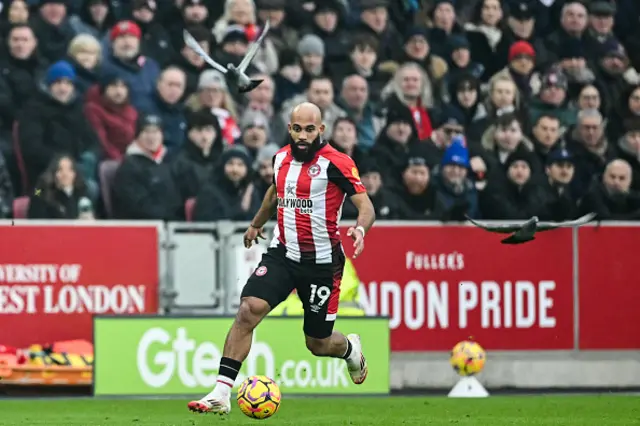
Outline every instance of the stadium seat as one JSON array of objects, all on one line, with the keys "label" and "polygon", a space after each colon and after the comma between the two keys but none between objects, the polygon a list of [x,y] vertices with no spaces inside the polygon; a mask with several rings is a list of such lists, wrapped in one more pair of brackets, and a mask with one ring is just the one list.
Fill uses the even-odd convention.
[{"label": "stadium seat", "polygon": [[26,219],[30,201],[30,198],[27,196],[22,196],[14,199],[13,204],[13,215],[14,219]]},{"label": "stadium seat", "polygon": [[115,174],[120,164],[120,162],[116,160],[105,160],[99,164],[99,171],[100,187],[106,213],[108,218],[113,218],[112,195],[111,189],[115,176]]},{"label": "stadium seat", "polygon": [[30,191],[26,166],[22,153],[19,138],[19,134],[18,130],[19,124],[16,120],[13,125],[12,134],[12,141],[14,153],[18,168],[20,174],[22,187],[21,190],[21,194],[28,194]]},{"label": "stadium seat", "polygon": [[189,198],[185,203],[185,217],[187,222],[191,222],[193,218],[193,214],[196,200],[194,196],[193,198]]}]

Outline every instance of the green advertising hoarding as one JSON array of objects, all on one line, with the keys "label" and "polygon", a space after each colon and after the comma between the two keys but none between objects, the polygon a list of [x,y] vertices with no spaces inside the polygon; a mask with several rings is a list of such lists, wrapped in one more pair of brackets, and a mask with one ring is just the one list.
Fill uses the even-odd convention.
[{"label": "green advertising hoarding", "polygon": [[[111,316],[94,318],[94,395],[181,395],[206,394],[213,388],[226,334],[233,321],[232,318],[149,316]],[[389,392],[390,331],[387,318],[339,318],[335,327],[346,333],[358,333],[361,337],[369,368],[367,380],[363,385],[355,385],[351,382],[344,359],[314,357],[306,348],[302,328],[302,317],[268,317],[256,329],[250,354],[244,363],[236,384],[240,384],[248,376],[265,375],[275,379],[285,394],[385,394]]]}]

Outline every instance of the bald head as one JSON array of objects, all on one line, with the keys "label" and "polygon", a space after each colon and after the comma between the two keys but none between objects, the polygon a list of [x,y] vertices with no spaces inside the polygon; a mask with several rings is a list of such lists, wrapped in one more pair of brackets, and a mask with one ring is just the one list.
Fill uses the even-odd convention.
[{"label": "bald head", "polygon": [[318,106],[309,102],[305,102],[296,106],[292,111],[288,128],[291,140],[292,153],[297,160],[303,162],[311,161],[314,157],[316,152],[320,147],[322,142],[321,136],[325,129],[322,119],[322,114]]},{"label": "bald head", "polygon": [[322,114],[318,106],[310,102],[303,102],[295,107],[292,111],[290,121],[291,119],[291,123],[300,122],[314,122],[319,127],[322,123]]},{"label": "bald head", "polygon": [[613,193],[626,193],[630,190],[632,174],[632,169],[628,162],[622,159],[618,159],[610,162],[606,167],[603,176],[603,183],[608,190]]}]

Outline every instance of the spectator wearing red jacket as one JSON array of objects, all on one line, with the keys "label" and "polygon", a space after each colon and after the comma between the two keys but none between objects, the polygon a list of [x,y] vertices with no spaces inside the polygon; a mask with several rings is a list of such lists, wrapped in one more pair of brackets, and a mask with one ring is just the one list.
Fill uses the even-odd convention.
[{"label": "spectator wearing red jacket", "polygon": [[98,135],[105,157],[109,159],[121,160],[127,148],[135,137],[135,125],[138,115],[137,111],[129,104],[129,88],[124,80],[115,74],[108,74],[102,78],[99,84],[91,87],[86,96],[85,114],[88,120]]}]

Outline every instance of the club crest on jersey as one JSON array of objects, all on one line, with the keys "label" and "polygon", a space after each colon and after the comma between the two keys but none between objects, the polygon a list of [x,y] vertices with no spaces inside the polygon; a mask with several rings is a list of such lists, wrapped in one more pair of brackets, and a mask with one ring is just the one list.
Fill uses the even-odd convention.
[{"label": "club crest on jersey", "polygon": [[321,172],[321,168],[318,164],[314,164],[309,167],[307,172],[309,176],[309,177],[314,178],[318,176]]},{"label": "club crest on jersey", "polygon": [[255,274],[258,276],[264,276],[267,272],[267,267],[265,266],[260,266],[260,267],[256,269]]}]

